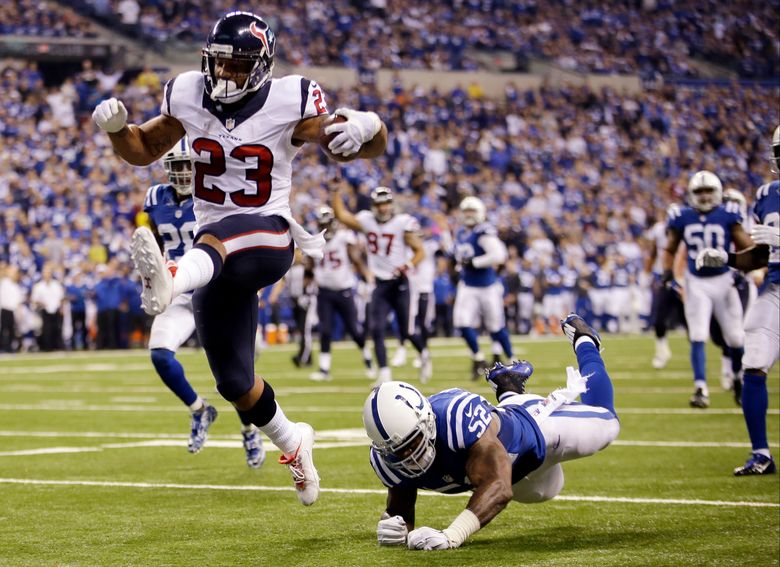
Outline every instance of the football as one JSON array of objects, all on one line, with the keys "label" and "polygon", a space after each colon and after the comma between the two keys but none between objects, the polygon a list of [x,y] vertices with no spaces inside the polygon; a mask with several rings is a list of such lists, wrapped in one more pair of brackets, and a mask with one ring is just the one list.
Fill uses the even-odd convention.
[{"label": "football", "polygon": [[350,158],[340,155],[333,154],[329,149],[328,146],[333,139],[339,134],[337,133],[325,134],[325,128],[329,125],[335,122],[345,122],[347,118],[340,115],[333,115],[329,120],[324,121],[320,135],[320,146],[323,152],[324,152],[332,159],[339,161],[349,161]]}]

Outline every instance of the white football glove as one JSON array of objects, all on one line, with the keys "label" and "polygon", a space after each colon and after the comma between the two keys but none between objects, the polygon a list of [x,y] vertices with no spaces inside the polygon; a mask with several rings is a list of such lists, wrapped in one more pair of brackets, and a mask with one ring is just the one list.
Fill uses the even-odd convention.
[{"label": "white football glove", "polygon": [[695,262],[696,269],[699,270],[705,267],[714,268],[720,268],[727,264],[728,255],[724,250],[711,248],[706,248],[701,250],[697,256]]},{"label": "white football glove", "polygon": [[92,117],[95,122],[100,128],[109,133],[115,133],[121,130],[126,124],[127,117],[128,113],[123,103],[117,99],[112,97],[99,103],[93,112]]},{"label": "white football glove", "polygon": [[358,152],[363,144],[374,138],[381,128],[381,121],[376,113],[357,111],[346,108],[339,108],[333,114],[345,117],[347,121],[333,123],[325,127],[324,132],[328,135],[338,133],[328,145],[329,150],[335,154],[347,157]]},{"label": "white football glove", "polygon": [[384,514],[382,519],[378,522],[377,529],[377,537],[379,545],[384,546],[404,545],[406,542],[408,531],[406,523],[401,515],[397,515],[386,519]]},{"label": "white football glove", "polygon": [[448,549],[452,548],[452,544],[445,534],[441,530],[437,530],[429,527],[422,527],[414,530],[408,534],[407,543],[409,549],[414,550],[423,550],[427,551]]},{"label": "white football glove", "polygon": [[780,228],[769,225],[756,224],[751,231],[751,237],[756,244],[763,244],[775,247],[780,247]]}]

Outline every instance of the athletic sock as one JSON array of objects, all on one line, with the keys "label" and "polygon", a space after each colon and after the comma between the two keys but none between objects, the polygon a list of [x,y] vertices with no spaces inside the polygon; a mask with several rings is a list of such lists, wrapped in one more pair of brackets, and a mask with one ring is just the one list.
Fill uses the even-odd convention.
[{"label": "athletic sock", "polygon": [[462,327],[458,330],[460,330],[462,337],[463,337],[472,353],[476,354],[479,350],[476,330],[472,328],[468,327]]},{"label": "athletic sock", "polygon": [[276,412],[269,422],[259,428],[282,452],[286,456],[294,455],[300,445],[302,437],[300,431],[296,425],[288,419],[277,402],[276,407]]},{"label": "athletic sock", "polygon": [[607,409],[617,416],[614,406],[614,394],[613,387],[602,358],[594,342],[588,337],[581,337],[574,346],[580,372],[583,377],[587,377],[587,391],[580,396],[581,401],[585,404]]},{"label": "athletic sock", "polygon": [[321,352],[319,356],[319,367],[320,371],[324,374],[329,374],[331,366],[331,353],[327,352]]},{"label": "athletic sock", "polygon": [[151,350],[151,359],[154,367],[160,377],[165,384],[185,405],[189,406],[192,411],[197,411],[199,407],[198,401],[199,397],[185,377],[184,369],[180,363],[175,357],[175,353],[167,349],[157,348]]},{"label": "athletic sock", "polygon": [[695,341],[690,343],[690,357],[694,375],[694,381],[702,381],[706,382],[706,365],[705,342]]},{"label": "athletic sock", "polygon": [[768,454],[768,444],[766,422],[766,415],[768,406],[767,377],[747,372],[743,376],[742,404],[744,417],[754,453],[761,449],[766,449]]},{"label": "athletic sock", "polygon": [[173,297],[204,286],[221,272],[223,262],[218,252],[212,247],[202,244],[198,244],[182,256],[177,264],[176,274],[173,280]]}]

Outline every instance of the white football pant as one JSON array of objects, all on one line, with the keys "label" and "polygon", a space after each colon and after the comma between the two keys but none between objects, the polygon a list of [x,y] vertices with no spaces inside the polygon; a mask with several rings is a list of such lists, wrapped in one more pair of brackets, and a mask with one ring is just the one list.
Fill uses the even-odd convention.
[{"label": "white football pant", "polygon": [[749,309],[745,320],[745,354],[743,358],[743,368],[748,369],[757,369],[767,372],[777,361],[780,356],[780,284],[770,284]]},{"label": "white football pant", "polygon": [[176,297],[164,312],[155,317],[151,329],[149,343],[149,350],[161,348],[176,352],[181,345],[191,336],[195,329],[191,292]]},{"label": "white football pant", "polygon": [[505,327],[505,318],[503,301],[504,289],[502,284],[498,281],[488,287],[477,287],[467,286],[462,281],[458,284],[453,311],[453,323],[456,328],[465,327],[480,328],[480,315],[484,323],[486,330],[491,333],[497,332]]},{"label": "white football pant", "polygon": [[693,342],[706,342],[709,337],[710,318],[714,315],[721,327],[725,343],[730,347],[743,347],[745,338],[743,323],[743,311],[738,292],[734,284],[733,276],[731,272],[709,277],[701,277],[688,273],[685,279],[685,295],[684,310],[688,326],[689,339]]}]

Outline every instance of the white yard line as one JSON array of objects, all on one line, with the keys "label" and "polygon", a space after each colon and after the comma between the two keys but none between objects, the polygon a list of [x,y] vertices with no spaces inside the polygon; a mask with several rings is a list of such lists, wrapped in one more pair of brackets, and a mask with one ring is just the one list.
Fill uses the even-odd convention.
[{"label": "white yard line", "polygon": [[[231,485],[214,485],[167,483],[133,482],[94,481],[84,480],[49,480],[6,478],[0,478],[0,484],[32,485],[43,486],[81,486],[119,488],[161,489],[228,491],[256,491],[293,492],[295,487],[287,486]],[[552,501],[622,503],[672,505],[697,505],[727,507],[747,507],[780,508],[780,504],[765,502],[708,500],[690,499],[666,499],[590,496],[565,495],[557,497]],[[322,493],[386,495],[386,489],[345,489],[324,487],[320,489]],[[421,490],[419,494],[423,496],[440,496],[461,497],[470,496],[470,493],[454,495],[447,495]]]}]

